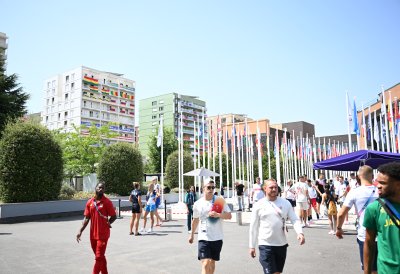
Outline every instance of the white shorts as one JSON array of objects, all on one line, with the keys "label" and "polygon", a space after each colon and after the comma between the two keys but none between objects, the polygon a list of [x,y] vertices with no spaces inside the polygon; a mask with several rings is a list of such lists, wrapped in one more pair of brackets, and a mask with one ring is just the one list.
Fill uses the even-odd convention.
[{"label": "white shorts", "polygon": [[308,210],[309,208],[309,203],[307,202],[296,202],[296,206],[301,210]]}]

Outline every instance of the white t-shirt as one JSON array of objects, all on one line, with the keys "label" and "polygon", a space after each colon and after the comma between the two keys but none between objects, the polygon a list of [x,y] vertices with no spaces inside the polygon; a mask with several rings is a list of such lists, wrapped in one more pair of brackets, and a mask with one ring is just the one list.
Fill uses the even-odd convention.
[{"label": "white t-shirt", "polygon": [[347,187],[344,183],[343,183],[339,185],[338,197],[339,197],[341,202],[344,202],[345,198],[345,196],[343,196],[346,191]]},{"label": "white t-shirt", "polygon": [[[365,227],[362,225],[364,217],[365,209],[360,213],[364,206],[368,200],[368,205],[374,201],[379,197],[377,189],[375,186],[361,186],[354,189],[350,190],[346,197],[343,205],[350,208],[354,205],[356,209],[357,216],[360,215],[359,220],[358,231],[357,238],[361,241],[365,241],[365,237],[366,231]],[[374,189],[376,191],[373,193]],[[372,198],[371,196],[372,193]]]},{"label": "white t-shirt", "polygon": [[306,193],[308,189],[308,185],[304,182],[298,182],[292,186],[292,189],[294,189],[296,193],[296,202],[307,202],[307,197]]},{"label": "white t-shirt", "polygon": [[254,185],[253,183],[253,189],[254,193],[253,198],[254,201],[257,201],[261,199],[265,196],[263,191],[262,188],[261,184],[259,184],[255,183]]},{"label": "white t-shirt", "polygon": [[357,180],[355,179],[350,179],[349,182],[350,187],[353,189],[353,188],[357,188],[358,187],[357,182]]},{"label": "white t-shirt", "polygon": [[290,203],[283,198],[277,197],[276,201],[270,201],[266,198],[259,200],[254,206],[252,210],[249,233],[249,248],[255,248],[258,240],[258,245],[282,246],[287,244],[286,231],[282,230],[285,220],[289,218],[295,230],[298,234],[303,233],[302,230],[301,224]]},{"label": "white t-shirt", "polygon": [[315,198],[317,198],[317,193],[315,189],[313,188],[315,187],[310,186],[312,187],[308,187],[308,192],[310,199]]},{"label": "white t-shirt", "polygon": [[[220,218],[214,218],[211,219],[208,215],[212,208],[213,204],[213,200],[208,201],[203,197],[194,203],[193,208],[193,218],[199,218],[198,233],[198,240],[212,241],[223,240],[222,219]],[[223,212],[231,212],[226,202],[223,209]],[[214,200],[216,197],[214,195]]]},{"label": "white t-shirt", "polygon": [[334,191],[337,196],[339,195],[339,190],[341,183],[338,181],[334,181],[333,183],[334,187]]},{"label": "white t-shirt", "polygon": [[290,190],[291,188],[290,186],[286,186],[285,189],[284,194],[285,192],[285,197],[286,199],[295,200],[295,194],[291,191],[295,191],[294,190]]}]

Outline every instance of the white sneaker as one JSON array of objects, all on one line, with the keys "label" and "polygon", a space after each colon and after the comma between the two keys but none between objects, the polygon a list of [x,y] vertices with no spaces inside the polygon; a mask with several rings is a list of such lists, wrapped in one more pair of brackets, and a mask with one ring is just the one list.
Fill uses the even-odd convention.
[{"label": "white sneaker", "polygon": [[151,228],[149,229],[148,229],[147,233],[153,233],[153,229]]},{"label": "white sneaker", "polygon": [[139,231],[139,233],[144,233],[145,232],[144,228],[141,228]]},{"label": "white sneaker", "polygon": [[336,233],[332,230],[327,234],[332,235],[334,235]]}]

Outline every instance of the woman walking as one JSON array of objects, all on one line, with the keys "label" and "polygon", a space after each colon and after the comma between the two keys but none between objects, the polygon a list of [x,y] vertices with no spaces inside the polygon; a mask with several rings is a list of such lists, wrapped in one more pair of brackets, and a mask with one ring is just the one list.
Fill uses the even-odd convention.
[{"label": "woman walking", "polygon": [[[137,181],[133,183],[134,188],[131,193],[129,199],[129,200],[132,204],[132,217],[130,223],[130,235],[134,235],[137,236],[141,235],[138,231],[140,216],[142,211],[141,196],[140,185]],[[135,233],[133,233],[133,225],[135,228]]]},{"label": "woman walking", "polygon": [[155,190],[154,189],[154,185],[155,184],[151,183],[148,188],[148,191],[146,197],[146,204],[144,218],[143,229],[140,231],[145,231],[147,221],[147,217],[150,212],[151,228],[146,232],[151,233],[153,232],[154,220],[154,215],[156,208],[156,204],[155,206],[157,194]]},{"label": "woman walking", "polygon": [[327,184],[324,187],[325,193],[322,194],[322,203],[325,203],[327,211],[326,213],[328,217],[329,223],[331,229],[329,233],[330,235],[334,235],[336,234],[335,227],[336,229],[337,215],[337,209],[335,201],[335,196],[334,191],[332,191],[330,186],[331,185]]}]

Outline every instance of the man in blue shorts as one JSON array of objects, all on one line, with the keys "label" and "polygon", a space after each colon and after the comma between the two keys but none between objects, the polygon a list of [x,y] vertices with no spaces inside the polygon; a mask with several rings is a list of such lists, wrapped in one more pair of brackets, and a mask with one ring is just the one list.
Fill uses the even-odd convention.
[{"label": "man in blue shorts", "polygon": [[251,218],[249,233],[249,253],[252,258],[256,258],[256,253],[255,249],[258,238],[259,253],[260,251],[259,260],[265,274],[276,274],[282,272],[285,264],[288,242],[286,236],[287,229],[286,224],[286,219],[289,218],[297,234],[297,239],[301,245],[305,243],[305,240],[301,224],[288,200],[278,197],[278,183],[273,179],[269,179],[264,182],[263,188],[266,196],[260,200],[254,205]]},{"label": "man in blue shorts", "polygon": [[223,242],[222,219],[231,219],[231,214],[229,206],[225,203],[220,214],[212,209],[217,197],[213,195],[215,188],[214,181],[210,180],[204,183],[203,190],[204,196],[195,202],[193,206],[193,214],[192,229],[189,238],[189,244],[193,243],[194,235],[198,226],[199,226],[198,237],[198,259],[201,260],[202,266],[202,273],[207,274],[213,274],[215,270],[215,261],[220,261],[220,253],[222,248]]}]

